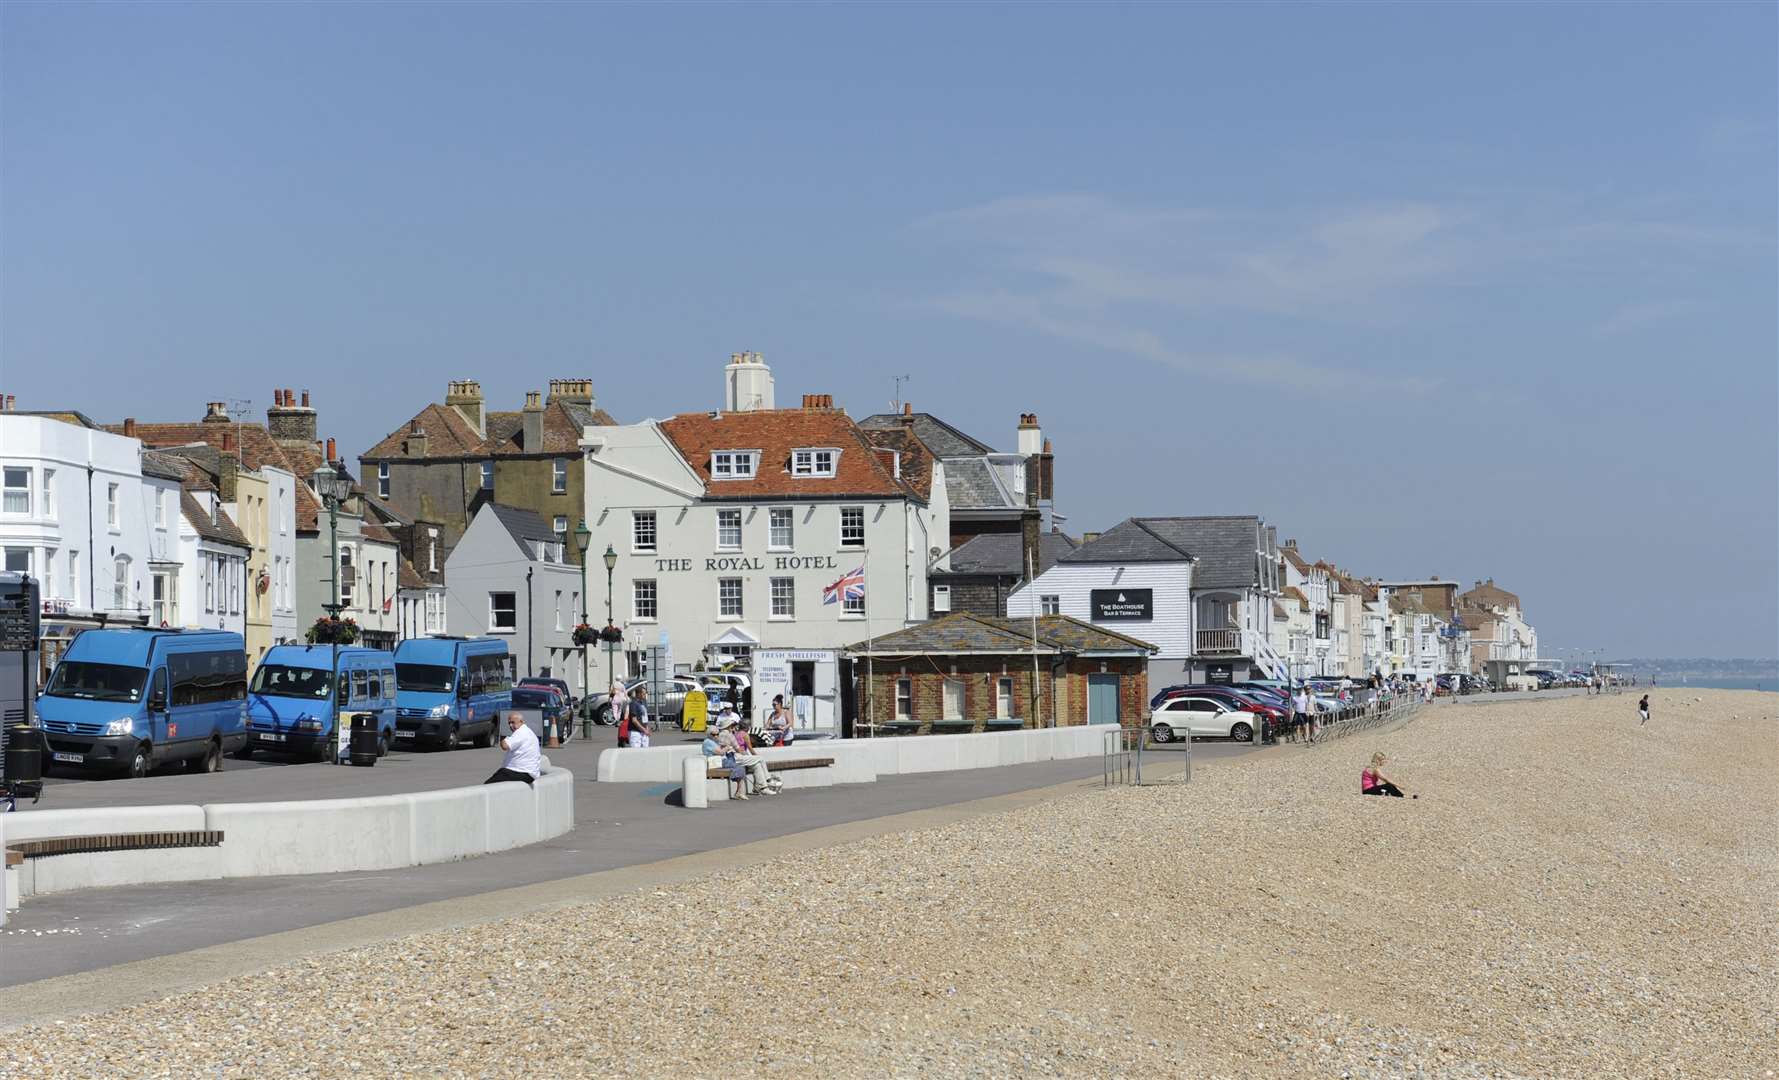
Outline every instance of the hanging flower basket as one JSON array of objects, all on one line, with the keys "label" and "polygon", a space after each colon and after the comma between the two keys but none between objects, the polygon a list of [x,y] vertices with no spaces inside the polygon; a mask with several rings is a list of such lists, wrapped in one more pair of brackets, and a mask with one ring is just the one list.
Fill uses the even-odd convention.
[{"label": "hanging flower basket", "polygon": [[623,638],[623,631],[619,628],[613,625],[608,625],[597,633],[600,641],[613,644],[622,642]]},{"label": "hanging flower basket", "polygon": [[593,644],[599,640],[599,632],[589,625],[584,623],[575,626],[572,632],[573,643],[577,646],[585,646]]},{"label": "hanging flower basket", "polygon": [[324,617],[317,620],[307,631],[306,640],[313,644],[334,644],[347,645],[352,644],[359,639],[360,630],[355,620],[348,618],[344,620]]}]

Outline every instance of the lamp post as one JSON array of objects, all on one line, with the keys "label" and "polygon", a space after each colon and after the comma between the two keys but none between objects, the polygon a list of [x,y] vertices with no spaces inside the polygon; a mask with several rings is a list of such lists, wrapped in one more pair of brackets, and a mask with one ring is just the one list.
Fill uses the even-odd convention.
[{"label": "lamp post", "polygon": [[[574,534],[574,541],[580,557],[580,609],[578,626],[588,626],[587,605],[587,577],[586,556],[591,540],[591,533],[582,517],[578,522]],[[592,692],[590,683],[589,660],[587,645],[581,644],[583,703],[592,701]],[[582,738],[590,738],[592,719],[586,710],[582,708]]]},{"label": "lamp post", "polygon": [[[608,543],[608,547],[603,557],[608,577],[607,604],[607,629],[615,626],[613,615],[613,577],[618,556],[612,545]],[[608,636],[606,640],[608,664],[608,671],[613,682],[617,682],[617,675],[615,667],[615,640]]]},{"label": "lamp post", "polygon": [[[333,621],[338,622],[342,606],[340,602],[340,563],[337,536],[337,514],[339,506],[350,493],[351,481],[328,463],[324,463],[314,474],[315,487],[328,512],[330,543],[330,603],[323,605]],[[330,717],[335,743],[333,760],[336,765],[349,750],[349,736],[342,728],[339,706],[340,695],[337,634],[330,635],[331,662],[330,701]]]}]

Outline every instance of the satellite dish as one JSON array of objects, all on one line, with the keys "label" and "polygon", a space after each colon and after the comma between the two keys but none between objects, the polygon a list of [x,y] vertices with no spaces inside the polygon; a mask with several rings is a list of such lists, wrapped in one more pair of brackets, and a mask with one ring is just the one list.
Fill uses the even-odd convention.
[{"label": "satellite dish", "polygon": [[935,558],[943,554],[943,549],[936,547],[931,547],[929,550],[930,556]]}]

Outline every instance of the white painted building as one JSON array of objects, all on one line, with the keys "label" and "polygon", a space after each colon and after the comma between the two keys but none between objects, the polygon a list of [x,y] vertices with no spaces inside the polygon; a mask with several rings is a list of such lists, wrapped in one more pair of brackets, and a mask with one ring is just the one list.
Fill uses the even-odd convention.
[{"label": "white painted building", "polygon": [[571,641],[580,603],[580,568],[565,561],[564,543],[549,523],[532,511],[484,502],[445,561],[448,603],[446,618],[455,634],[468,637],[489,636],[505,637],[518,675],[564,678],[578,697],[587,691],[582,682],[581,649]]},{"label": "white painted building", "polygon": [[214,490],[181,491],[178,525],[179,564],[186,570],[179,576],[179,622],[168,620],[170,626],[192,629],[226,630],[246,634],[245,610],[249,592],[248,559],[253,545],[230,518]]},{"label": "white painted building", "polygon": [[[785,678],[821,698],[808,713],[826,727],[837,714],[837,649],[926,619],[928,564],[948,547],[949,524],[930,501],[937,464],[917,441],[863,430],[824,395],[805,395],[803,408],[774,409],[769,370],[748,353],[725,368],[725,409],[586,430],[590,575],[599,577],[605,550],[615,553],[610,618],[626,635],[618,676],[630,675],[646,649],[664,648],[677,668],[751,660],[757,650],[775,650],[774,662],[790,664]],[[588,609],[593,626],[606,625],[606,581],[590,580]],[[596,687],[611,679],[603,651],[594,658]]]}]

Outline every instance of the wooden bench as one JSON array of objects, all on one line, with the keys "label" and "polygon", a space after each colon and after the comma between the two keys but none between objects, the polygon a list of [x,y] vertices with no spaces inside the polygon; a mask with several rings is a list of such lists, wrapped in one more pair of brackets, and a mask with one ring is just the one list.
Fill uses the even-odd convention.
[{"label": "wooden bench", "polygon": [[[766,764],[773,773],[827,767],[834,765],[835,758],[807,758],[801,759],[767,760]],[[729,775],[729,768],[721,766],[707,769],[707,779],[714,780],[727,779]]]},{"label": "wooden bench", "polygon": [[14,860],[15,854],[20,862],[25,858],[41,858],[59,855],[173,848],[219,846],[225,835],[221,830],[197,830],[76,836],[12,842],[7,851],[7,865],[17,865]]}]

